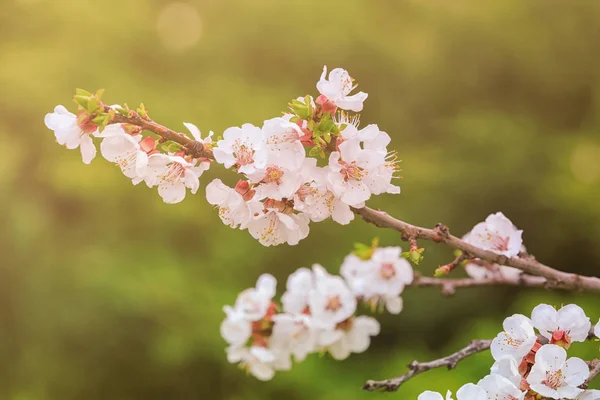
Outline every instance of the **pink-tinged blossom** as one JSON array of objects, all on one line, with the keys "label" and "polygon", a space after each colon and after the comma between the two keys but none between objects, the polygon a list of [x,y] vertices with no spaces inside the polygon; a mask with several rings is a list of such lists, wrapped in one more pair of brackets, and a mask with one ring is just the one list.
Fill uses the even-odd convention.
[{"label": "pink-tinged blossom", "polygon": [[540,304],[533,309],[532,314],[532,319],[534,327],[538,329],[541,335],[548,339],[552,343],[563,345],[567,350],[572,342],[586,342],[591,326],[590,320],[585,314],[584,310],[580,307],[574,304],[570,304],[563,307],[558,311],[552,306],[545,304]]},{"label": "pink-tinged blossom", "polygon": [[235,166],[241,174],[249,174],[266,167],[267,159],[267,153],[264,148],[263,138],[261,129],[250,124],[246,123],[239,127],[231,127],[225,130],[223,135],[223,139],[217,142],[217,146],[212,150],[216,161],[228,168]]},{"label": "pink-tinged blossom", "polygon": [[564,348],[553,344],[548,344],[541,347],[537,352],[535,358],[535,362],[527,378],[527,380],[532,390],[544,397],[555,399],[574,399],[584,391],[578,387],[585,382],[589,375],[589,369],[586,363],[582,359],[575,357],[567,359],[567,354]]},{"label": "pink-tinged blossom", "polygon": [[477,224],[468,235],[466,241],[473,245],[492,252],[510,257],[518,255],[522,245],[522,230],[518,230],[509,219],[504,216],[500,211],[498,213],[489,215],[484,222]]},{"label": "pink-tinged blossom", "polygon": [[312,319],[309,315],[303,314],[278,314],[273,317],[274,324],[272,335],[270,339],[270,345],[279,348],[282,352],[286,352],[293,356],[296,362],[300,362],[304,360],[308,354],[315,352],[317,343],[318,331],[313,325]]},{"label": "pink-tinged blossom", "polygon": [[294,208],[299,211],[304,213],[314,222],[319,222],[331,217],[334,221],[343,225],[347,224],[354,219],[354,214],[351,210],[349,205],[345,203],[338,197],[334,193],[330,188],[327,179],[328,169],[316,167],[316,159],[312,158],[306,158],[301,172],[303,177],[304,183],[296,192],[294,199]]},{"label": "pink-tinged blossom", "polygon": [[387,179],[387,176],[376,177],[377,170],[385,163],[384,156],[375,151],[365,150],[360,147],[360,142],[356,139],[347,139],[337,147],[340,149],[331,153],[329,159],[329,167],[328,180],[335,195],[341,198],[342,201],[351,206],[360,208],[364,206],[364,202],[371,197],[372,192],[370,187],[379,181]]},{"label": "pink-tinged blossom", "polygon": [[238,184],[235,189],[227,186],[219,179],[215,179],[206,186],[206,193],[207,201],[218,208],[218,213],[223,223],[233,228],[245,229],[250,221],[262,212],[264,205],[255,199],[251,190],[248,185]]},{"label": "pink-tinged blossom", "polygon": [[332,69],[327,80],[327,67],[324,66],[322,74],[317,84],[318,91],[328,100],[336,106],[344,110],[349,110],[359,112],[363,110],[363,103],[369,95],[361,91],[351,96],[350,94],[356,87],[356,86],[346,70],[339,68]]},{"label": "pink-tinged blossom", "polygon": [[526,355],[530,352],[537,340],[531,320],[525,316],[520,314],[516,314],[505,319],[503,323],[504,331],[499,333],[493,340],[491,346],[491,352],[494,359],[498,360],[505,356],[510,356],[518,360],[522,359]]},{"label": "pink-tinged blossom", "polygon": [[75,149],[80,148],[83,162],[88,165],[96,156],[96,149],[91,136],[98,133],[97,126],[91,122],[89,116],[82,115],[79,119],[75,114],[71,113],[62,105],[55,106],[54,113],[48,113],[45,117],[45,123],[48,128],[54,131],[57,142],[69,149]]}]

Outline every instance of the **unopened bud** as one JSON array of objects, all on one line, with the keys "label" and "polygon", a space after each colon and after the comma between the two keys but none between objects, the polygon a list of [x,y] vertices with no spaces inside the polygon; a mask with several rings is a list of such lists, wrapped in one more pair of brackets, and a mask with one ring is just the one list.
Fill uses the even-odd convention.
[{"label": "unopened bud", "polygon": [[141,150],[149,154],[155,150],[156,148],[156,140],[152,137],[147,137],[143,139],[139,142],[139,143]]},{"label": "unopened bud", "polygon": [[[236,185],[235,187],[235,191],[241,195],[245,201],[249,201],[253,198],[255,194],[255,190],[252,190],[248,181],[244,180],[239,180]],[[265,206],[266,208],[266,203]]]},{"label": "unopened bud", "polygon": [[451,270],[451,269],[449,265],[445,265],[440,267],[435,270],[434,275],[435,277],[439,277],[447,275]]},{"label": "unopened bud", "polygon": [[315,101],[315,102],[320,105],[323,112],[324,113],[329,113],[333,115],[336,111],[337,110],[337,106],[325,96],[323,95],[319,95]]}]

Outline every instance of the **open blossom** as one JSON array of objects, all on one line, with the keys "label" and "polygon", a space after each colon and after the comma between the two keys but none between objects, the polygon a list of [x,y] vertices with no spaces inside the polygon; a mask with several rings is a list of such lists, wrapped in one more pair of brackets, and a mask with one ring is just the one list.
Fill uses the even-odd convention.
[{"label": "open blossom", "polygon": [[206,186],[206,193],[207,201],[218,208],[219,217],[227,225],[233,228],[245,229],[250,221],[263,210],[263,205],[255,199],[253,194],[246,181],[240,181],[235,189],[227,186],[219,179],[215,179]]},{"label": "open blossom", "polygon": [[213,150],[214,157],[217,162],[223,164],[226,168],[237,167],[239,172],[243,174],[253,173],[258,169],[265,168],[267,161],[267,153],[264,149],[263,138],[261,129],[250,124],[246,123],[239,127],[231,127],[225,130],[223,134],[223,139],[218,141],[216,146]]},{"label": "open blossom", "polygon": [[413,282],[413,270],[408,261],[401,257],[401,249],[397,247],[389,247],[385,248],[376,248],[370,260],[363,260],[353,254],[348,255],[345,259],[340,271],[355,295],[373,303],[382,302],[390,313],[397,314],[402,310],[402,300],[400,296],[405,286]]},{"label": "open blossom", "polygon": [[309,315],[303,314],[278,314],[273,317],[274,324],[270,344],[293,356],[295,361],[300,362],[304,360],[308,355],[316,351],[318,336],[318,331],[314,326],[312,319]]},{"label": "open blossom", "polygon": [[153,154],[149,157],[143,179],[149,187],[158,186],[159,195],[163,198],[164,202],[170,204],[181,202],[185,198],[186,192],[186,188],[189,188],[191,193],[195,194],[199,187],[199,177],[210,167],[208,162],[200,162],[199,166],[195,160],[188,161],[181,156],[160,154]]},{"label": "open blossom", "polygon": [[249,320],[243,310],[233,308],[229,306],[225,306],[223,310],[226,314],[226,318],[222,323],[220,329],[221,336],[231,345],[236,346],[244,346],[250,338],[252,331],[252,327],[251,320]]},{"label": "open blossom", "polygon": [[[327,350],[335,360],[341,360],[345,359],[352,353],[361,353],[367,350],[370,344],[370,338],[379,334],[380,330],[380,325],[378,321],[371,317],[365,316],[360,316],[351,318],[344,322],[338,325],[333,333],[329,332],[322,333],[321,342],[323,345],[323,336],[326,336],[328,342],[326,346]],[[332,340],[335,336],[336,340]]]},{"label": "open blossom", "polygon": [[548,339],[552,343],[558,344],[568,348],[571,342],[585,342],[591,327],[590,319],[586,316],[584,310],[580,307],[574,304],[570,304],[557,311],[554,307],[546,304],[540,304],[533,309],[532,314],[532,319],[534,327],[538,329],[541,335]]},{"label": "open blossom", "polygon": [[535,358],[535,362],[527,378],[530,388],[542,396],[557,399],[574,399],[585,390],[578,388],[589,377],[589,369],[586,363],[582,359],[575,357],[567,359],[567,354],[564,348],[552,344],[548,344],[541,347],[537,352]]},{"label": "open blossom", "polygon": [[359,92],[353,95],[349,95],[355,88],[353,81],[346,70],[339,68],[332,69],[327,80],[327,67],[325,65],[322,74],[317,84],[318,91],[336,106],[342,109],[358,112],[362,111],[364,102],[368,96],[365,92]]},{"label": "open blossom", "polygon": [[326,329],[331,328],[351,317],[356,311],[357,302],[355,297],[341,277],[331,275],[321,266],[316,263],[313,267],[314,279],[314,286],[309,293],[308,302],[311,314],[314,319],[316,324]]},{"label": "open blossom", "polygon": [[296,170],[300,169],[306,157],[305,149],[300,140],[303,133],[298,125],[289,121],[289,118],[277,117],[264,121],[262,129],[264,148],[269,163],[277,164],[291,170]]},{"label": "open blossom", "polygon": [[114,125],[110,125],[98,136],[104,138],[100,146],[102,156],[108,161],[116,164],[120,168],[124,175],[132,180],[133,184],[137,184],[142,181],[148,164],[149,155],[156,152],[154,148],[154,139],[149,137],[143,140],[141,135],[133,136],[127,133],[121,128],[110,129]]},{"label": "open blossom", "polygon": [[309,220],[307,216],[303,214],[294,214],[285,206],[273,204],[273,200],[267,199],[264,210],[260,212],[258,216],[250,221],[247,227],[250,234],[262,244],[266,246],[278,245],[284,243],[291,245],[295,245],[301,240],[307,237],[309,232]]},{"label": "open blossom", "polygon": [[518,255],[522,245],[522,230],[518,230],[509,219],[504,216],[500,211],[498,213],[489,215],[484,222],[477,224],[467,236],[466,241],[473,245],[495,253],[504,255],[508,257],[512,257]]},{"label": "open blossom", "polygon": [[91,122],[90,118],[86,116],[79,120],[77,115],[70,113],[63,105],[56,106],[53,113],[48,113],[45,118],[45,123],[48,128],[54,131],[57,142],[61,145],[65,146],[69,149],[75,149],[80,148],[83,162],[88,165],[96,156],[96,148],[91,137],[98,132],[97,126]]},{"label": "open blossom", "polygon": [[500,375],[495,374],[491,374],[480,380],[477,385],[483,389],[484,389],[487,394],[486,399],[493,400],[524,400],[525,392],[521,391],[517,385],[516,385],[510,380]]},{"label": "open blossom", "polygon": [[306,214],[313,222],[319,222],[331,217],[334,221],[343,225],[347,224],[354,219],[354,214],[351,210],[349,205],[345,203],[331,191],[327,179],[328,169],[317,167],[315,158],[307,158],[304,162],[301,173],[302,173],[304,183],[296,192],[294,199],[294,208]]},{"label": "open blossom", "polygon": [[491,352],[494,359],[498,360],[505,356],[511,356],[518,360],[527,355],[537,341],[537,337],[534,330],[531,320],[525,316],[520,314],[516,314],[505,319],[503,323],[504,331],[499,333],[493,340],[491,346]]},{"label": "open blossom", "polygon": [[[365,201],[369,199],[372,193],[370,188],[367,184],[367,176],[385,163],[385,159],[383,155],[375,151],[361,149],[359,139],[347,139],[337,147],[340,149],[331,153],[329,159],[329,170],[328,179],[334,193],[341,198],[341,200],[351,206],[358,207],[363,207]],[[372,176],[373,179],[384,179],[386,177]]]}]

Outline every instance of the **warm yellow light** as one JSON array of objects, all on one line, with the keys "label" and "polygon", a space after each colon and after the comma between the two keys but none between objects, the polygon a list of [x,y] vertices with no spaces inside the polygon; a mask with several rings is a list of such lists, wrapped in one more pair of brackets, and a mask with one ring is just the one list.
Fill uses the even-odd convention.
[{"label": "warm yellow light", "polygon": [[190,4],[181,2],[174,2],[166,5],[159,13],[157,21],[157,32],[160,39],[165,48],[171,51],[178,52],[186,50],[194,46],[200,39],[202,31],[202,23],[197,8]]}]

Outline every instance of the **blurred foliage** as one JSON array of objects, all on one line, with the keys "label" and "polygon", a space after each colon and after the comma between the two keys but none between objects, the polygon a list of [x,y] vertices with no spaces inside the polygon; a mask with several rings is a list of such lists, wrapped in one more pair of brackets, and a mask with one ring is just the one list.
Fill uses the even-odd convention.
[{"label": "blurred foliage", "polygon": [[[310,236],[295,247],[264,248],[246,233],[225,227],[200,193],[177,205],[165,205],[153,190],[132,186],[116,169],[99,158],[89,166],[82,165],[79,153],[58,147],[42,119],[58,102],[69,106],[73,88],[107,88],[105,98],[112,103],[146,104],[154,119],[179,130],[184,120],[220,134],[226,127],[247,122],[258,123],[280,113],[291,98],[314,92],[323,64],[346,67],[369,95],[361,121],[376,124],[393,136],[392,146],[403,160],[402,195],[377,197],[368,204],[425,227],[442,220],[460,235],[491,213],[501,210],[522,229],[528,250],[546,263],[565,270],[598,276],[600,267],[600,40],[600,5],[597,1],[507,0],[488,2],[461,0],[298,1],[258,0],[166,1],[4,0],[0,6],[0,144],[5,150],[0,160],[0,400],[142,399],[374,399],[384,395],[360,392],[364,380],[398,375],[411,359],[427,359],[451,352],[474,338],[489,338],[499,331],[504,317],[516,312],[529,314],[535,304],[578,302],[596,322],[600,312],[599,295],[519,291],[505,288],[462,291],[452,298],[442,298],[436,290],[409,290],[405,296],[405,311],[397,317],[382,316],[382,330],[369,351],[342,362],[314,357],[267,383],[257,382],[226,362],[219,326],[223,305],[232,303],[238,291],[253,284],[260,273],[271,272],[282,282],[293,269],[319,262],[334,272],[355,241],[368,242],[377,234],[383,245],[398,245],[399,235],[356,221],[346,228],[331,222],[312,224]],[[460,364],[456,371],[434,371],[410,381],[393,397],[411,399],[424,389],[445,390],[482,377],[491,364],[490,354],[480,354]],[[450,249],[424,242],[427,251],[419,269],[426,275],[452,258]],[[598,352],[597,342],[577,347],[588,359]],[[204,183],[223,172],[217,166],[202,178]]]}]

